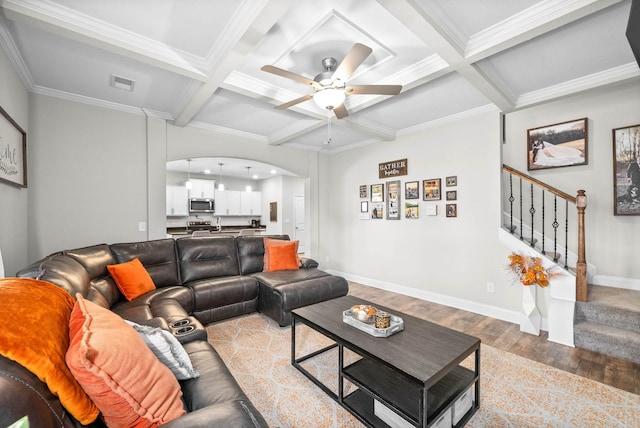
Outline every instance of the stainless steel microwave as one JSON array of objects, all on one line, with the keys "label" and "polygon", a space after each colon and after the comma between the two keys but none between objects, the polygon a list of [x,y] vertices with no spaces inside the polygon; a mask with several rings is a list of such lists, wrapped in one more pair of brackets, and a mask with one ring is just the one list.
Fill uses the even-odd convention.
[{"label": "stainless steel microwave", "polygon": [[189,202],[189,211],[192,213],[214,213],[214,200],[212,199],[191,198]]}]

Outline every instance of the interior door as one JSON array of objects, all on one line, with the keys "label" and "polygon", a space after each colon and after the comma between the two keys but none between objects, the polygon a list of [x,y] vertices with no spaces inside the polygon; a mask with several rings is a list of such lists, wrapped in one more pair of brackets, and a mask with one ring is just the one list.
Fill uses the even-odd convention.
[{"label": "interior door", "polygon": [[294,195],[294,240],[299,240],[298,253],[305,253],[305,218],[304,199],[304,195]]}]

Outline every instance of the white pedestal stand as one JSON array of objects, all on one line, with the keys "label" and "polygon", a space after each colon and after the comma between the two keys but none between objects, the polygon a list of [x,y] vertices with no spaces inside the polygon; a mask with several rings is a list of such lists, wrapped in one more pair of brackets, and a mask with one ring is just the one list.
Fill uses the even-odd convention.
[{"label": "white pedestal stand", "polygon": [[531,285],[529,286],[521,286],[522,290],[522,310],[520,318],[520,331],[536,335],[540,335],[541,315],[536,303],[537,285]]}]

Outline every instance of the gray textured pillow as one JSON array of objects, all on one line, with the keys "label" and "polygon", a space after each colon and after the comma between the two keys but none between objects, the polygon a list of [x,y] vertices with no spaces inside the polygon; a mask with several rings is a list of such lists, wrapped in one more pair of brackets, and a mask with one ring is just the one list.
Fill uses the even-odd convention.
[{"label": "gray textured pillow", "polygon": [[187,353],[177,339],[169,332],[160,328],[142,325],[126,320],[124,320],[136,330],[147,345],[160,361],[171,370],[178,380],[190,379],[198,377],[199,373],[194,369]]}]

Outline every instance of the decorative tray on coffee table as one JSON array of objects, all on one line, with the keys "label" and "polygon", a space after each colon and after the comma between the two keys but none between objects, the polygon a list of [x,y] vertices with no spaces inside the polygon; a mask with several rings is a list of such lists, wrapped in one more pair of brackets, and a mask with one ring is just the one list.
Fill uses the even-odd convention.
[{"label": "decorative tray on coffee table", "polygon": [[343,311],[343,322],[352,326],[366,333],[375,337],[388,337],[404,329],[404,322],[402,318],[392,314],[390,314],[390,326],[387,328],[375,328],[375,315],[371,317],[366,317],[368,322],[362,321],[359,318],[357,314],[352,313],[352,308]]}]

